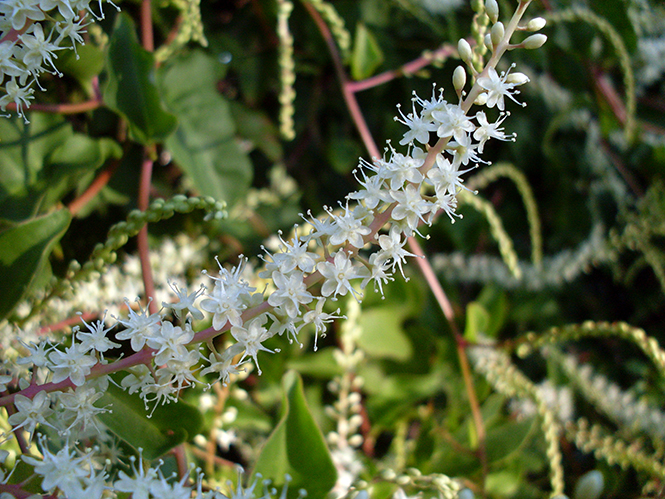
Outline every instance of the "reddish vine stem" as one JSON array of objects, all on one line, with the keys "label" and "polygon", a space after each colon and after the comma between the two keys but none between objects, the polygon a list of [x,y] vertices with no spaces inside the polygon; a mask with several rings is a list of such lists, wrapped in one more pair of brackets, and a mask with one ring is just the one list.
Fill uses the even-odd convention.
[{"label": "reddish vine stem", "polygon": [[369,78],[359,81],[348,81],[345,86],[350,92],[354,93],[375,87],[405,76],[411,76],[430,64],[435,61],[443,60],[457,53],[457,49],[450,44],[446,43],[434,51],[424,54],[420,57],[394,70],[389,70]]},{"label": "reddish vine stem", "polygon": [[460,367],[468,397],[478,441],[476,453],[481,463],[482,473],[481,494],[485,496],[484,488],[485,479],[489,473],[486,449],[486,434],[479,402],[473,384],[473,378],[466,351],[467,342],[457,327],[454,311],[429,261],[426,257],[416,238],[412,237],[408,240],[410,249],[417,255],[416,261],[419,267],[449,324],[455,340]]},{"label": "reddish vine stem", "polygon": [[[78,103],[39,104],[39,103],[30,104],[30,110],[42,112],[46,113],[67,115],[78,114],[97,109],[102,106],[103,102],[98,97],[90,100]],[[9,111],[16,111],[16,104],[12,102],[7,104],[6,109]]]},{"label": "reddish vine stem", "polygon": [[120,161],[114,160],[99,174],[83,193],[72,201],[67,207],[72,215],[73,216],[77,215],[101,190],[105,186],[106,186],[116,171],[120,164]]},{"label": "reddish vine stem", "polygon": [[[155,299],[155,288],[150,261],[150,251],[148,237],[148,224],[145,224],[138,233],[137,238],[139,256],[141,264],[142,276],[149,313],[157,313],[158,309]],[[144,146],[144,157],[141,170],[138,198],[138,208],[142,211],[147,211],[149,203],[153,162],[156,152],[155,146]],[[141,41],[144,49],[150,52],[154,52],[154,38],[152,20],[151,0],[142,0],[140,14]]]},{"label": "reddish vine stem", "polygon": [[[148,224],[145,224],[140,230],[137,236],[138,249],[146,298],[147,300],[150,313],[158,313],[157,302],[148,298],[155,298],[155,288],[150,261],[149,253],[150,253],[148,237]],[[138,206],[141,211],[146,211],[149,205],[150,187],[153,165],[153,160],[151,156],[152,149],[146,146],[144,154],[146,155],[143,161],[141,171],[139,190]]]},{"label": "reddish vine stem", "polygon": [[348,86],[350,82],[345,70],[338,50],[334,39],[327,25],[316,9],[308,2],[302,3],[316,24],[329,50],[337,76],[346,105],[363,142],[368,150],[370,155],[377,158],[381,156],[380,152],[374,141],[368,126],[363,115],[354,93]]}]

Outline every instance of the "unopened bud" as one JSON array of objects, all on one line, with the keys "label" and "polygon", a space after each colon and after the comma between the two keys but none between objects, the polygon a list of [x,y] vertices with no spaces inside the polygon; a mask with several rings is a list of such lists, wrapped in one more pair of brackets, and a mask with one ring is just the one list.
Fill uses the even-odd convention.
[{"label": "unopened bud", "polygon": [[471,60],[473,55],[472,50],[470,44],[463,38],[458,41],[458,52],[460,57],[463,61],[467,62]]},{"label": "unopened bud", "polygon": [[466,72],[463,66],[459,66],[454,70],[453,77],[453,85],[456,91],[460,91],[465,86],[466,82]]},{"label": "unopened bud", "polygon": [[499,13],[499,8],[498,4],[496,0],[485,0],[485,10],[490,19],[493,24],[497,22]]},{"label": "unopened bud", "polygon": [[538,31],[544,27],[545,27],[547,21],[543,18],[542,17],[538,17],[532,19],[528,22],[526,27],[528,31]]},{"label": "unopened bud", "polygon": [[490,34],[486,34],[484,38],[484,44],[489,51],[492,52],[493,50],[493,46],[491,36]]},{"label": "unopened bud", "polygon": [[479,94],[475,100],[474,103],[475,105],[482,106],[486,104],[488,99],[488,95],[486,92],[482,92],[484,93]]},{"label": "unopened bud", "polygon": [[543,34],[534,34],[525,39],[522,43],[522,46],[527,49],[536,49],[541,47],[547,40],[547,36]]},{"label": "unopened bud", "polygon": [[499,22],[494,24],[491,30],[491,39],[493,46],[497,46],[504,37],[505,31],[503,23]]},{"label": "unopened bud", "polygon": [[526,83],[530,81],[527,75],[523,74],[525,73],[515,72],[517,73],[509,73],[506,77],[505,81],[507,82],[505,83],[510,83],[516,85],[521,85]]}]

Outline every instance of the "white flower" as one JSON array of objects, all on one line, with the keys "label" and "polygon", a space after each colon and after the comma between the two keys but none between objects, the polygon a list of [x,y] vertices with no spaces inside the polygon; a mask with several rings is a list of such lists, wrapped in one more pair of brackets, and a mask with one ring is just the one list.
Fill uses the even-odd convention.
[{"label": "white flower", "polygon": [[496,122],[490,124],[487,119],[486,115],[483,111],[479,111],[476,115],[476,118],[480,126],[477,128],[473,134],[473,138],[478,141],[478,152],[482,154],[485,142],[489,139],[492,138],[504,141],[510,140],[515,141],[516,134],[508,135],[505,134],[500,126],[509,114],[508,112],[499,114],[500,115]]},{"label": "white flower", "polygon": [[139,449],[139,466],[137,470],[136,463],[137,460],[135,456],[130,456],[130,460],[132,464],[133,476],[132,478],[123,471],[119,471],[118,475],[119,479],[114,482],[113,486],[118,491],[132,494],[132,499],[148,499],[154,483],[159,480],[157,470],[153,468],[144,469],[143,464],[143,460],[141,454],[142,449]]},{"label": "white flower", "polygon": [[11,41],[4,41],[0,43],[0,81],[4,80],[4,76],[14,77],[23,74],[24,70],[19,68],[14,57],[17,48],[15,42]]},{"label": "white flower", "polygon": [[76,451],[71,451],[68,443],[59,451],[55,454],[51,453],[46,443],[41,439],[40,445],[43,456],[42,460],[24,455],[21,457],[25,462],[33,466],[35,474],[43,476],[41,487],[46,492],[53,491],[56,487],[62,491],[65,497],[82,497],[83,486],[81,482],[83,478],[88,476],[91,473],[81,464],[88,456],[82,456],[76,457]]},{"label": "white flower", "polygon": [[303,280],[304,276],[302,272],[297,271],[288,276],[278,272],[273,272],[272,277],[274,283],[277,289],[269,296],[268,303],[274,307],[281,307],[292,320],[299,315],[299,309],[300,305],[309,303],[315,298],[309,293]]},{"label": "white flower", "polygon": [[463,180],[460,176],[475,168],[475,167],[460,171],[458,167],[451,164],[449,160],[439,153],[436,158],[436,165],[428,172],[427,177],[435,189],[437,196],[444,196],[447,194],[451,194],[455,195],[460,188],[470,191],[467,187],[463,185]]},{"label": "white flower", "polygon": [[333,215],[329,210],[329,212],[335,223],[334,230],[330,236],[329,243],[333,245],[342,245],[348,243],[359,249],[366,245],[363,236],[368,235],[371,231],[369,227],[364,226],[362,220],[357,217],[355,210],[350,210],[347,202],[344,215],[340,216]]},{"label": "white flower", "polygon": [[129,374],[124,377],[121,382],[121,387],[128,390],[129,395],[137,391],[141,390],[145,387],[154,383],[154,380],[150,370],[145,364],[141,364],[128,368]]},{"label": "white flower", "polygon": [[265,351],[271,353],[276,353],[262,345],[262,342],[270,338],[272,335],[263,325],[266,318],[264,314],[252,320],[244,327],[232,326],[231,333],[238,343],[242,345],[245,350],[241,359],[240,364],[244,361],[246,357],[252,357],[257,367],[258,373],[261,374],[261,371],[258,362],[257,356],[259,351]]},{"label": "white flower", "polygon": [[129,316],[127,320],[123,320],[117,319],[120,324],[124,325],[127,329],[115,334],[116,339],[121,340],[131,340],[131,346],[134,351],[138,352],[143,348],[148,338],[155,335],[159,331],[161,318],[160,314],[149,314],[148,307],[142,308],[137,297],[138,313],[132,309],[127,299],[125,299],[125,303],[129,311]]},{"label": "white flower", "polygon": [[423,116],[418,114],[415,109],[415,105],[416,99],[413,99],[413,113],[409,113],[406,117],[401,110],[401,106],[397,106],[401,116],[401,120],[398,116],[393,119],[407,126],[410,130],[404,134],[403,138],[399,141],[400,145],[412,144],[415,139],[422,144],[428,144],[430,139],[430,133],[436,130],[437,126],[430,121],[424,119]]},{"label": "white flower", "polygon": [[306,240],[301,240],[297,234],[298,225],[294,225],[296,235],[288,244],[282,237],[281,231],[278,232],[279,240],[284,247],[282,252],[272,255],[265,250],[273,262],[266,262],[265,270],[258,275],[263,278],[270,277],[274,271],[278,271],[284,274],[288,274],[297,268],[306,273],[311,273],[320,257],[317,254],[307,251],[308,244]]},{"label": "white flower", "polygon": [[313,324],[315,327],[314,351],[318,350],[317,342],[318,338],[318,333],[321,333],[321,337],[325,337],[326,328],[326,324],[331,322],[335,319],[343,317],[335,314],[341,313],[339,308],[331,314],[324,313],[323,308],[326,300],[322,298],[317,300],[317,303],[315,309],[311,309],[303,315],[303,320],[305,324]]},{"label": "white flower", "polygon": [[13,77],[11,80],[5,83],[5,90],[6,94],[0,98],[0,110],[5,111],[8,104],[12,102],[16,105],[16,110],[19,117],[23,117],[26,122],[27,122],[22,108],[30,106],[29,100],[33,99],[34,89],[24,86],[20,86]]},{"label": "white flower", "polygon": [[418,188],[411,184],[408,184],[405,189],[397,191],[390,191],[392,198],[398,203],[393,210],[392,215],[393,219],[398,220],[405,220],[408,228],[411,232],[416,232],[420,222],[426,223],[424,215],[430,212],[432,204],[422,197]]},{"label": "white flower", "polygon": [[200,305],[202,309],[213,314],[213,327],[218,330],[222,328],[227,321],[234,326],[242,326],[242,320],[241,316],[242,312],[252,300],[252,293],[257,290],[250,286],[241,276],[244,261],[230,271],[224,268],[218,260],[218,265],[220,269],[220,273],[218,277],[210,276],[215,281],[215,285],[212,294],[206,296],[209,298],[203,300]]},{"label": "white flower", "polygon": [[66,430],[66,432],[80,423],[84,430],[90,424],[99,431],[95,421],[95,416],[102,413],[110,411],[106,408],[101,408],[94,406],[94,403],[104,395],[104,391],[97,391],[93,388],[86,385],[77,387],[74,391],[59,394],[58,401],[61,407],[64,411],[63,420],[73,420]]},{"label": "white flower", "polygon": [[41,341],[37,344],[31,342],[27,345],[21,341],[19,342],[28,350],[29,354],[16,360],[16,363],[20,365],[27,364],[32,364],[36,367],[45,367],[48,362],[47,353],[52,347],[48,341]]},{"label": "white flower", "polygon": [[[506,96],[518,104],[522,105],[512,96],[520,92],[514,89],[519,83],[507,82],[508,72],[498,75],[494,67],[489,66],[486,76],[482,76],[477,79],[477,84],[487,91],[487,100],[486,104],[489,109],[496,105],[498,109],[502,111],[505,109],[504,96]],[[526,83],[528,79],[521,82]]]},{"label": "white flower", "polygon": [[383,190],[384,184],[384,179],[377,175],[367,176],[363,167],[366,162],[361,159],[359,170],[363,177],[364,181],[359,179],[356,173],[357,169],[353,172],[356,179],[363,189],[346,195],[347,199],[360,200],[364,202],[365,207],[371,210],[377,207],[380,202],[387,202],[387,193]]},{"label": "white flower", "polygon": [[162,307],[172,309],[176,317],[180,319],[182,310],[185,310],[185,315],[189,312],[194,320],[200,320],[204,318],[204,314],[196,307],[195,302],[205,291],[206,287],[202,284],[198,290],[189,294],[186,287],[180,288],[177,283],[167,280],[168,285],[176,295],[178,301],[175,303],[170,303],[162,302]]},{"label": "white flower", "polygon": [[238,374],[243,370],[237,368],[243,364],[240,362],[234,364],[233,361],[234,357],[242,352],[244,348],[241,343],[236,343],[220,354],[216,352],[211,353],[208,360],[210,364],[209,367],[205,368],[201,371],[201,375],[205,375],[211,373],[217,373],[218,377],[216,381],[221,381],[224,386],[227,386],[230,381],[230,376]]},{"label": "white flower", "polygon": [[45,19],[45,13],[40,9],[39,0],[6,0],[1,2],[0,3],[0,14],[6,19],[11,21],[12,28],[18,31],[22,29],[25,25],[27,20],[40,21]]},{"label": "white flower", "polygon": [[146,340],[149,347],[157,351],[154,355],[156,365],[166,364],[172,358],[183,357],[187,355],[187,349],[184,347],[191,342],[194,336],[194,333],[189,323],[185,323],[184,328],[174,325],[164,320],[158,333]]},{"label": "white flower", "polygon": [[438,122],[437,135],[440,137],[448,137],[452,136],[455,140],[459,141],[468,134],[466,133],[475,131],[475,126],[466,115],[464,111],[461,107],[451,104],[447,104],[440,110],[432,111],[432,117]]},{"label": "white flower", "polygon": [[81,340],[81,347],[85,352],[92,350],[102,353],[102,360],[103,358],[103,353],[112,348],[120,347],[121,345],[112,341],[107,337],[107,333],[112,329],[112,327],[105,329],[104,324],[106,316],[106,310],[101,320],[88,324],[81,316],[81,321],[85,324],[89,331],[90,332],[84,332],[78,331],[76,334],[77,339]]},{"label": "white flower", "polygon": [[48,70],[41,65],[44,64],[52,68],[54,74],[60,74],[54,64],[53,58],[57,58],[54,51],[62,49],[50,41],[50,33],[48,37],[44,36],[42,25],[38,23],[34,23],[28,31],[19,37],[22,44],[22,53],[21,59],[27,69],[25,70],[35,76],[43,72]]},{"label": "white flower", "polygon": [[381,250],[377,254],[377,260],[392,259],[392,264],[391,269],[394,273],[395,266],[398,266],[403,277],[404,275],[402,264],[406,262],[406,257],[411,256],[415,257],[416,255],[405,250],[404,246],[408,240],[401,240],[401,233],[394,226],[390,231],[388,235],[383,234],[379,236],[378,240]]},{"label": "white flower", "polygon": [[390,190],[397,190],[403,187],[405,183],[414,183],[418,184],[422,182],[423,176],[419,169],[423,164],[425,159],[425,155],[421,149],[417,147],[413,149],[411,156],[406,156],[393,150],[389,161],[385,162],[381,162],[381,169],[378,174],[380,177],[390,181]]},{"label": "white flower", "polygon": [[239,294],[232,290],[228,290],[224,284],[219,281],[215,283],[212,294],[207,295],[208,298],[202,300],[200,307],[204,310],[213,314],[213,328],[218,330],[225,326],[227,321],[232,325],[237,326],[241,326],[243,322],[241,316],[243,310],[247,307],[240,299]]},{"label": "white flower", "polygon": [[170,383],[180,390],[184,388],[199,383],[195,377],[192,368],[198,362],[201,357],[198,351],[194,350],[185,350],[185,352],[179,352],[166,361],[166,365],[158,370],[157,373],[159,383],[168,379]]},{"label": "white flower", "polygon": [[344,250],[340,250],[335,253],[333,262],[325,261],[317,264],[317,269],[325,279],[321,289],[321,294],[326,297],[333,295],[333,300],[338,296],[345,296],[349,290],[358,299],[357,293],[350,282],[350,280],[360,277],[358,269],[353,266],[353,262]]},{"label": "white flower", "polygon": [[386,284],[390,281],[394,281],[392,274],[388,272],[390,265],[386,258],[381,256],[379,252],[371,254],[368,262],[369,270],[364,277],[361,283],[361,289],[364,289],[370,281],[374,281],[374,285],[375,291],[379,291],[383,297],[383,284]]},{"label": "white flower", "polygon": [[90,374],[91,369],[98,361],[91,355],[86,355],[87,351],[79,344],[73,342],[69,348],[66,348],[64,352],[56,350],[49,354],[49,368],[53,373],[52,383],[57,383],[69,378],[75,386],[81,386],[85,381],[85,377]]},{"label": "white flower", "polygon": [[42,424],[53,427],[45,420],[54,412],[50,407],[50,398],[48,393],[42,390],[35,395],[33,400],[19,393],[15,394],[14,402],[17,412],[9,416],[8,421],[14,428],[15,431],[22,427],[29,433],[31,439],[37,424]]}]

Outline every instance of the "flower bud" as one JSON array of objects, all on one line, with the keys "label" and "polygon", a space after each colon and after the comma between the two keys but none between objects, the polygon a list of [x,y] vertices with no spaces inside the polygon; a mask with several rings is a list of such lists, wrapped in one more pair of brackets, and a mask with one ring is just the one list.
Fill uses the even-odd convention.
[{"label": "flower bud", "polygon": [[574,499],[598,499],[603,492],[604,484],[604,478],[601,472],[597,470],[593,470],[580,477],[576,484],[573,495]]},{"label": "flower bud", "polygon": [[463,66],[459,66],[454,70],[453,77],[453,85],[456,91],[460,91],[465,86],[466,82],[466,72]]},{"label": "flower bud", "polygon": [[536,49],[541,47],[547,40],[547,36],[543,34],[534,34],[525,39],[522,43],[522,46],[527,49]]},{"label": "flower bud", "polygon": [[493,46],[491,36],[490,34],[486,34],[484,38],[484,44],[489,51],[492,52],[493,50]]},{"label": "flower bud", "polygon": [[528,77],[523,73],[517,72],[515,73],[509,73],[506,77],[505,81],[507,82],[505,83],[510,83],[516,85],[521,85],[526,83],[530,81]]},{"label": "flower bud", "polygon": [[496,0],[485,0],[485,10],[490,19],[493,24],[497,22],[499,13],[499,8],[498,4]]},{"label": "flower bud", "polygon": [[472,58],[472,50],[470,44],[463,38],[458,41],[458,52],[461,59],[466,62],[470,61]]},{"label": "flower bud", "polygon": [[497,46],[504,37],[505,31],[503,23],[498,22],[491,28],[491,39],[493,46]]},{"label": "flower bud", "polygon": [[543,28],[546,24],[546,20],[541,17],[537,17],[532,19],[527,23],[526,29],[529,31],[538,31]]},{"label": "flower bud", "polygon": [[474,104],[477,105],[482,106],[486,104],[488,99],[488,95],[486,92],[482,92],[484,93],[479,94],[477,98],[475,99]]}]

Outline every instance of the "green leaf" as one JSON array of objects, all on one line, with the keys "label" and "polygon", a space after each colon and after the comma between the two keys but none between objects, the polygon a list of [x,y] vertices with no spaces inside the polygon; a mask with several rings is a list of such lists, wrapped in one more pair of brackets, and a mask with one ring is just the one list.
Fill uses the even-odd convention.
[{"label": "green leaf", "polygon": [[71,125],[60,116],[42,113],[31,113],[29,124],[20,119],[0,119],[0,204],[0,219],[17,222],[24,220],[49,209],[72,190],[83,174],[94,171],[111,157],[119,157],[122,153],[120,146],[109,138],[93,139],[83,134],[73,133]]},{"label": "green leaf", "polygon": [[200,51],[193,51],[169,61],[159,73],[159,80],[167,106],[178,117],[179,125],[175,133],[166,140],[166,144],[180,168],[190,177],[199,194],[226,201],[230,204],[242,197],[250,185],[252,177],[252,165],[246,153],[241,150],[235,138],[236,128],[227,102],[216,90],[216,84],[223,68],[219,62]]},{"label": "green leaf", "polygon": [[282,161],[284,153],[282,145],[279,139],[279,128],[273,124],[266,113],[262,111],[250,108],[239,102],[233,101],[227,101],[230,107],[230,111],[237,126],[237,131],[238,135],[250,141],[273,163]]},{"label": "green leaf", "polygon": [[104,92],[104,101],[106,105],[124,117],[129,123],[132,137],[143,144],[147,144],[157,141],[162,141],[173,132],[177,124],[176,118],[164,110],[155,82],[154,71],[155,64],[153,55],[141,47],[135,32],[133,21],[126,13],[119,14],[109,43],[107,58],[108,79]]},{"label": "green leaf", "polygon": [[53,246],[62,236],[68,227],[72,217],[67,209],[62,210],[18,224],[11,228],[0,233],[0,274],[3,278],[0,282],[0,319],[5,318],[29,290],[33,282],[38,279],[46,263]]},{"label": "green leaf", "polygon": [[307,497],[313,499],[323,499],[336,482],[336,471],[323,437],[306,404],[302,380],[298,374],[293,371],[288,371],[282,381],[284,391],[281,420],[267,441],[259,457],[253,473],[253,478],[259,473],[265,478],[270,478],[277,487],[281,486],[285,481],[285,474],[289,474],[292,480],[289,486],[288,498],[297,498],[299,489],[304,488],[308,493]]},{"label": "green leaf", "polygon": [[380,358],[387,358],[399,361],[407,361],[413,353],[411,344],[402,327],[403,322],[409,312],[408,308],[396,306],[383,306],[371,308],[362,312],[359,323],[363,333],[357,338],[358,346],[372,356]]},{"label": "green leaf", "polygon": [[157,459],[174,447],[187,440],[200,432],[203,421],[201,414],[196,408],[181,401],[180,402],[157,406],[149,418],[143,400],[136,394],[131,395],[113,384],[109,384],[108,390],[100,400],[100,406],[110,406],[112,412],[102,414],[98,416],[102,423],[117,436],[135,449],[142,448],[144,458],[151,460]]},{"label": "green leaf", "polygon": [[482,305],[477,302],[472,302],[467,305],[466,323],[464,337],[467,341],[476,342],[479,334],[486,335],[488,327],[490,323],[490,316]]},{"label": "green leaf", "polygon": [[354,80],[361,80],[371,76],[378,67],[382,64],[384,57],[380,47],[375,38],[366,26],[362,23],[357,23],[352,56],[351,61],[351,74]]},{"label": "green leaf", "polygon": [[536,417],[518,421],[511,421],[487,430],[486,445],[487,458],[489,462],[494,462],[506,458],[522,446],[536,423]]},{"label": "green leaf", "polygon": [[80,84],[90,91],[93,89],[89,84],[93,77],[98,76],[104,68],[105,62],[104,52],[101,48],[91,43],[77,46],[78,59],[74,51],[68,50],[59,54],[58,63],[58,67],[64,74],[72,76],[78,80]]}]

